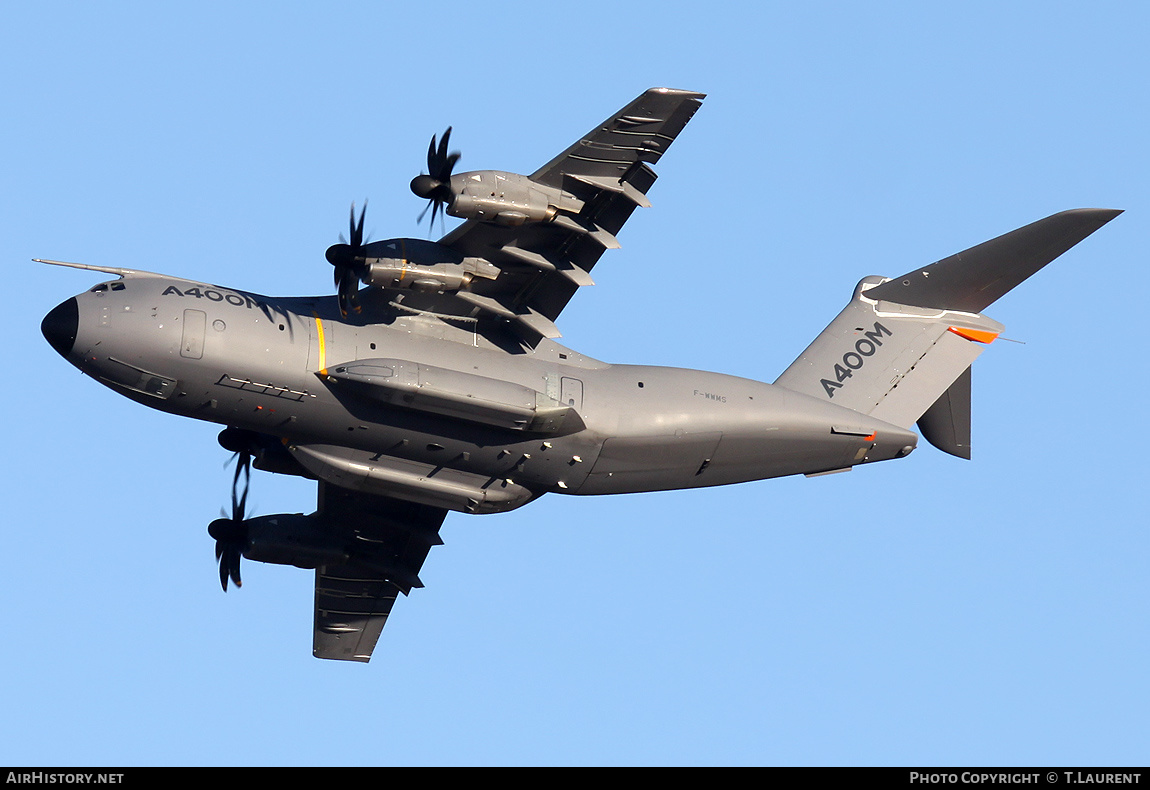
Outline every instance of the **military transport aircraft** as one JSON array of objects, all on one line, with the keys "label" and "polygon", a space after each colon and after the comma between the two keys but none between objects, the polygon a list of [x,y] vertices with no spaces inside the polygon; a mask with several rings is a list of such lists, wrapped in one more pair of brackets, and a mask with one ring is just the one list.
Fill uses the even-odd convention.
[{"label": "military transport aircraft", "polygon": [[[714,486],[795,474],[815,475],[906,456],[916,447],[915,424],[929,443],[956,456],[970,458],[970,364],[1004,327],[981,313],[990,304],[1121,212],[1085,208],[1062,212],[895,279],[870,276],[859,282],[848,305],[773,384],[694,370],[606,364],[558,344],[555,320],[578,289],[592,284],[591,271],[636,207],[646,207],[656,164],[699,107],[703,94],[655,88],[639,96],[530,176],[491,170],[453,173],[459,154],[448,152],[450,129],[429,145],[426,171],[410,184],[432,211],[466,219],[438,242],[400,238],[367,243],[353,204],[348,238],[326,251],[335,273],[336,296],[278,298],[127,268],[43,261],[117,276],[51,309],[41,324],[46,339],[69,362],[117,392],[148,407],[224,425],[218,441],[237,456],[230,514],[211,523],[222,587],[241,584],[240,557],[315,570],[314,654],[321,658],[368,661],[397,595],[421,586],[418,574],[447,512],[492,513],[518,508],[546,493],[590,495]],[[318,480],[316,513],[250,516],[245,508],[251,467]]]}]

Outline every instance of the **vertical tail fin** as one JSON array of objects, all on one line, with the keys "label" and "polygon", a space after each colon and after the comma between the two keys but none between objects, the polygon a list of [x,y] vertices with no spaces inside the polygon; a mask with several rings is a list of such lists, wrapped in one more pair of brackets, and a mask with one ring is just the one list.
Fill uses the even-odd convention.
[{"label": "vertical tail fin", "polygon": [[950,454],[969,460],[971,455],[971,369],[968,367],[943,394],[928,409],[917,422],[918,427],[924,438],[936,447]]},{"label": "vertical tail fin", "polygon": [[850,303],[774,384],[844,406],[906,428],[918,422],[925,439],[946,452],[969,458],[969,367],[982,350],[1000,334],[1004,326],[981,314],[987,306],[1122,212],[1105,209],[1077,209],[1056,214],[893,280],[872,276],[861,280]]}]

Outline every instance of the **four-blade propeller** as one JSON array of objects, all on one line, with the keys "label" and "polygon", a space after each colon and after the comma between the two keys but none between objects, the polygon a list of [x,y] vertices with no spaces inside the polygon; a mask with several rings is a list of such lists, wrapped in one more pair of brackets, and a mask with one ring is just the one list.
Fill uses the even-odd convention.
[{"label": "four-blade propeller", "polygon": [[[437,146],[435,134],[430,140],[427,158],[427,166],[428,174],[416,176],[410,183],[411,191],[419,197],[430,200],[427,208],[431,208],[430,227],[433,227],[437,213],[444,212],[444,207],[455,198],[450,185],[450,180],[453,168],[461,156],[459,152],[448,153],[448,145],[452,128],[448,127]],[[421,221],[427,211],[426,207],[417,220]]]}]

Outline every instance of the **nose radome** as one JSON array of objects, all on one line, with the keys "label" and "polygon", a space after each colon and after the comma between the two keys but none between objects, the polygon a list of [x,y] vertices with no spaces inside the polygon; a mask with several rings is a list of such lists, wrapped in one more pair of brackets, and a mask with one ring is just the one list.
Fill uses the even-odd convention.
[{"label": "nose radome", "polygon": [[75,342],[78,326],[78,301],[73,297],[60,304],[51,310],[42,321],[41,328],[43,334],[52,347],[60,354],[66,357],[71,351]]}]

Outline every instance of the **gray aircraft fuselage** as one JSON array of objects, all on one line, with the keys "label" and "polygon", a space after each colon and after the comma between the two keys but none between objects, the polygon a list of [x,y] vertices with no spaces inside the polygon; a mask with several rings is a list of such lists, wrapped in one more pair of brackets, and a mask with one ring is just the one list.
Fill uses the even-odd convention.
[{"label": "gray aircraft fuselage", "polygon": [[[916,425],[927,442],[956,457],[970,458],[971,364],[1005,327],[982,313],[996,300],[1118,215],[1119,210],[1087,208],[1065,210],[893,279],[871,275],[860,280],[848,304],[772,384],[703,371],[602,363],[558,344],[557,320],[569,300],[592,281],[591,272],[636,208],[648,207],[655,165],[701,105],[703,93],[652,87],[529,176],[494,170],[452,172],[461,154],[450,151],[450,128],[429,142],[426,170],[409,185],[435,215],[441,211],[466,220],[437,242],[400,238],[367,243],[363,234],[365,210],[350,209],[347,236],[326,249],[337,295],[279,298],[124,268],[43,261],[117,276],[53,308],[42,321],[42,333],[59,354],[104,385],[148,407],[226,426],[218,442],[236,455],[230,511],[210,523],[222,588],[241,584],[240,558],[315,569],[313,654],[321,658],[367,662],[398,594],[423,586],[418,574],[448,511],[482,514],[513,510],[548,492],[584,495],[630,493],[724,485],[796,474],[820,474],[905,456],[917,447]],[[249,516],[246,505],[251,467],[318,480],[316,513]]]},{"label": "gray aircraft fuselage", "polygon": [[316,477],[347,488],[465,512],[488,513],[514,509],[545,493],[610,494],[722,485],[788,475],[846,469],[853,465],[905,456],[917,445],[916,433],[782,387],[721,374],[674,368],[604,364],[546,339],[530,351],[467,324],[404,310],[378,289],[363,290],[364,316],[342,319],[334,297],[275,298],[159,275],[131,272],[63,302],[44,319],[43,333],[69,362],[119,393],[150,407],[279,439],[299,466],[288,470],[266,462],[264,468]]}]

